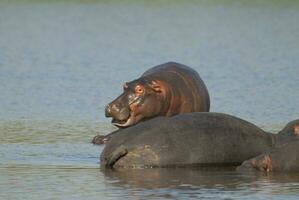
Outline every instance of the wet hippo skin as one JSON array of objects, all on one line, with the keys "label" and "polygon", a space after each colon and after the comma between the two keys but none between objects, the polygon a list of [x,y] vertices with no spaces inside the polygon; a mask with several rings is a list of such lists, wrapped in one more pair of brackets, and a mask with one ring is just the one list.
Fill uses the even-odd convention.
[{"label": "wet hippo skin", "polygon": [[139,78],[130,82],[126,82],[123,86],[124,92],[118,97],[106,106],[105,113],[107,117],[111,117],[113,124],[119,127],[127,127],[148,119],[158,116],[171,116],[183,113],[196,112],[205,112],[209,111],[210,105],[209,95],[206,87],[204,83],[197,72],[191,68],[182,64],[173,62],[169,62],[151,68],[148,70]]},{"label": "wet hippo skin", "polygon": [[237,168],[237,170],[242,171],[249,171],[249,170],[253,171],[258,170],[258,171],[271,172],[271,171],[276,172],[298,172],[299,170],[299,140],[291,142],[290,142],[282,146],[277,147],[266,153],[264,153],[260,155],[249,160],[243,162],[242,165]]},{"label": "wet hippo skin", "polygon": [[111,139],[107,143],[100,157],[102,167],[107,168],[171,167],[188,166],[236,166],[247,160],[271,149],[274,145],[275,140],[272,134],[266,132],[254,125],[246,121],[226,114],[202,112],[177,115],[172,117],[158,117],[125,129],[121,129],[116,131]]},{"label": "wet hippo skin", "polygon": [[[169,62],[151,68],[148,70],[139,78],[130,82],[126,82],[123,86],[123,93],[118,97],[106,106],[105,115],[112,118],[112,124],[120,128],[125,128],[146,120],[159,116],[165,116],[170,117],[181,113],[200,112],[208,112],[210,107],[210,98],[207,88],[197,72],[191,68],[182,64],[173,62]],[[110,139],[111,135],[104,136],[98,135],[93,138],[92,143],[97,144],[104,144]]]},{"label": "wet hippo skin", "polygon": [[273,148],[269,151],[262,153],[262,154],[250,159],[243,162],[242,165],[237,168],[238,171],[244,171],[242,172],[251,171],[256,171],[272,172],[270,171],[277,172],[298,172],[299,170],[299,120],[294,120],[286,125],[276,136],[275,134],[276,142],[275,148]]}]

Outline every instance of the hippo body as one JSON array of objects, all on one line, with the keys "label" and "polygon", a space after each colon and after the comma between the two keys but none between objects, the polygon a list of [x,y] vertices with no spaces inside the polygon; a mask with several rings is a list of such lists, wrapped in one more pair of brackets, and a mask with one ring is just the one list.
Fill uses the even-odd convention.
[{"label": "hippo body", "polygon": [[265,132],[251,123],[229,115],[217,113],[201,112],[196,112],[167,117],[158,117],[125,129],[121,129],[114,132],[114,136],[107,142],[100,158],[102,167],[125,168],[162,167],[195,166],[217,166],[221,165],[234,166],[238,165],[244,161],[260,154],[270,149],[273,145],[273,138],[271,134]]},{"label": "hippo body", "polygon": [[123,128],[136,124],[141,121],[147,120],[159,116],[166,116],[168,117],[183,113],[196,112],[208,112],[210,107],[210,100],[207,88],[197,72],[191,68],[181,64],[173,62],[169,62],[154,67],[146,71],[140,78],[124,84],[124,92],[118,97],[106,106],[105,112],[107,117],[112,117],[112,123],[117,126]]},{"label": "hippo body", "polygon": [[267,152],[250,159],[243,162],[242,165],[237,168],[238,171],[255,171],[272,172],[270,171],[279,172],[299,172],[299,140],[291,142],[290,142],[282,146],[281,146],[271,149],[271,151]]},{"label": "hippo body", "polygon": [[[170,117],[178,114],[194,112],[208,112],[210,108],[210,98],[207,88],[197,72],[188,66],[173,62],[169,62],[154,67],[146,71],[140,78],[124,84],[124,92],[118,97],[106,106],[105,113],[106,117],[112,117],[112,124],[120,128],[125,128],[146,120],[159,116],[165,116]],[[92,143],[97,144],[104,144],[112,137],[111,133],[105,136],[99,134],[93,138]]]},{"label": "hippo body", "polygon": [[290,122],[277,134],[273,135],[275,139],[275,144],[274,148],[259,155],[243,162],[242,165],[237,168],[238,171],[260,171],[269,172],[273,171],[284,172],[289,172],[294,171],[299,172],[299,120],[295,120]]}]

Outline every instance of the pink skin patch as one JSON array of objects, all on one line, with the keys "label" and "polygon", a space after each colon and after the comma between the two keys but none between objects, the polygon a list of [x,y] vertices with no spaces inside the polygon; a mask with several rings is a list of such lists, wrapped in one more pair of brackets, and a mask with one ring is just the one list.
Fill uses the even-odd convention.
[{"label": "pink skin patch", "polygon": [[251,166],[261,171],[268,172],[272,171],[272,161],[270,156],[266,154],[261,156],[260,156],[256,158],[251,159],[250,162]]},{"label": "pink skin patch", "polygon": [[257,165],[257,163],[256,159],[251,159],[251,165],[254,167],[258,166]]},{"label": "pink skin patch", "polygon": [[299,125],[294,125],[294,134],[299,137]]},{"label": "pink skin patch", "polygon": [[270,156],[269,155],[265,155],[263,158],[261,165],[262,169],[262,170],[267,172],[272,171],[272,161]]}]

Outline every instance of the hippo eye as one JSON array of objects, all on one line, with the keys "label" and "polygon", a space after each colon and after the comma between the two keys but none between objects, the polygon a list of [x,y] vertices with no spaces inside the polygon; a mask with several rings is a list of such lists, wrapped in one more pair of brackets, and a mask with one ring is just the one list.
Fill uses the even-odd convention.
[{"label": "hippo eye", "polygon": [[142,94],[144,92],[144,88],[142,86],[138,85],[135,87],[135,93],[140,94]]}]

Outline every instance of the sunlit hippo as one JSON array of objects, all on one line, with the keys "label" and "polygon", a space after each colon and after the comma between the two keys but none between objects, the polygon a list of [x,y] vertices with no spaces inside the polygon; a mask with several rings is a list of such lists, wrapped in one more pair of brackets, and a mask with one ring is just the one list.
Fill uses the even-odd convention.
[{"label": "sunlit hippo", "polygon": [[127,127],[157,116],[166,116],[168,117],[183,113],[196,112],[205,112],[209,111],[210,105],[210,101],[208,91],[204,83],[197,72],[191,68],[181,64],[173,62],[169,62],[154,67],[148,70],[139,78],[130,82],[124,83],[123,88],[124,92],[118,97],[106,106],[105,113],[106,117],[112,117],[112,123],[118,127]]},{"label": "sunlit hippo", "polygon": [[[120,128],[125,128],[143,121],[159,116],[165,116],[170,117],[178,114],[194,112],[208,112],[210,107],[210,98],[207,88],[197,72],[191,68],[181,64],[173,62],[169,62],[164,64],[156,66],[148,70],[139,78],[123,85],[124,92],[113,101],[106,106],[105,113],[106,117],[112,117],[112,124]],[[105,136],[101,135],[98,135],[93,138],[92,143],[97,144],[104,144],[113,136],[109,134]]]},{"label": "sunlit hippo", "polygon": [[276,144],[274,148],[269,151],[265,152],[262,154],[243,162],[242,165],[237,168],[237,170],[242,171],[265,171],[263,172],[280,171],[287,172],[294,171],[299,172],[299,120],[294,120],[286,125],[286,127],[279,132],[276,138],[277,138]]},{"label": "sunlit hippo", "polygon": [[171,117],[157,117],[128,128],[115,131],[113,136],[106,144],[100,157],[102,167],[115,168],[136,168],[159,167],[201,166],[235,166],[239,165],[244,161],[265,152],[274,146],[275,139],[273,139],[273,134],[265,132],[256,126],[244,120],[226,114],[203,112],[197,112],[178,115]]}]

